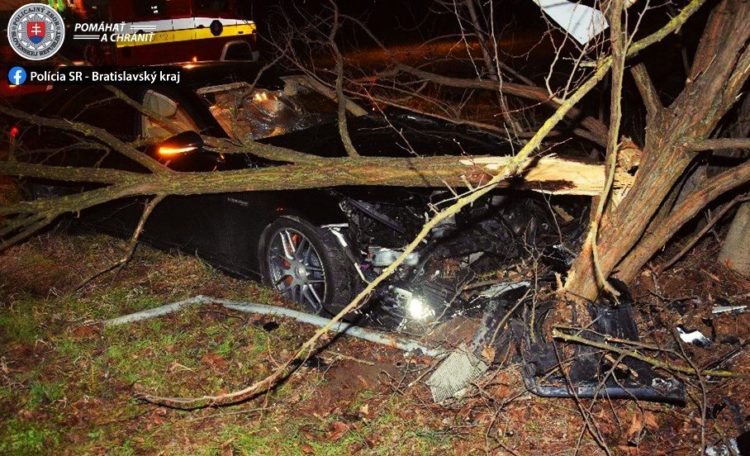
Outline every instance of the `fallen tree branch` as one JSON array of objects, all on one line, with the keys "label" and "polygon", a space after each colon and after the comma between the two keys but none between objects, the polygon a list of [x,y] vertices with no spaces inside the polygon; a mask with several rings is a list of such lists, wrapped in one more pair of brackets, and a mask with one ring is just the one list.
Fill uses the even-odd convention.
[{"label": "fallen tree branch", "polygon": [[[62,214],[76,212],[113,200],[142,195],[185,195],[272,190],[288,190],[350,186],[380,186],[442,188],[447,184],[453,187],[481,186],[487,183],[495,172],[513,161],[512,157],[442,157],[425,158],[329,158],[319,162],[216,172],[173,172],[157,175],[117,170],[52,166],[13,162],[0,162],[0,175],[4,175],[74,182],[91,182],[110,186],[59,197],[21,202],[0,208],[0,216],[14,216],[3,219],[0,225],[0,236],[14,235],[9,239],[0,242],[0,251],[37,232]],[[514,180],[498,181],[495,186],[525,189],[546,193],[591,195],[599,192],[603,185],[604,178],[602,166],[550,157],[540,159],[523,175]],[[90,179],[86,177],[86,171],[91,171]]]},{"label": "fallen tree branch", "polygon": [[[270,190],[288,190],[357,185],[364,186],[443,187],[447,184],[460,188],[465,187],[467,182],[473,185],[483,185],[499,170],[512,161],[513,157],[461,157],[437,156],[426,158],[389,158],[371,157],[349,158],[329,158],[320,162],[213,172],[180,172],[158,177],[148,174],[109,169],[80,168],[42,165],[13,162],[0,162],[0,175],[46,179],[62,181],[110,184],[130,188],[128,195],[161,193],[171,195],[181,195]],[[604,186],[604,174],[602,165],[546,156],[535,161],[533,167],[516,181],[497,185],[554,194],[596,195]],[[628,181],[620,181],[623,186],[629,185]],[[91,178],[85,177],[90,170]],[[28,205],[36,202],[21,203]]]},{"label": "fallen tree branch", "polygon": [[35,125],[57,129],[76,132],[84,136],[97,139],[117,152],[123,155],[155,174],[167,174],[173,172],[170,169],[128,144],[124,142],[105,130],[85,123],[69,121],[70,120],[50,118],[28,113],[5,105],[0,105],[0,113],[29,123]]},{"label": "fallen tree branch", "polygon": [[649,356],[645,355],[634,349],[626,349],[609,344],[588,339],[575,335],[567,334],[554,327],[552,333],[552,337],[561,340],[590,346],[596,348],[613,352],[645,362],[655,367],[670,371],[691,375],[701,375],[717,377],[744,377],[747,375],[725,370],[703,370],[699,371],[692,368],[670,364]]}]

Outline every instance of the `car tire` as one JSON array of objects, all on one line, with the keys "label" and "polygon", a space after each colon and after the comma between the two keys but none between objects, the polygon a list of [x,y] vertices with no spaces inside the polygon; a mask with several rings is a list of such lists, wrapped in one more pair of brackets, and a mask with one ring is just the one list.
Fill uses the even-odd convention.
[{"label": "car tire", "polygon": [[[334,234],[325,229],[318,228],[302,218],[291,216],[282,216],[267,226],[261,236],[258,249],[258,257],[263,283],[281,292],[285,297],[305,306],[307,310],[314,313],[334,315],[350,303],[356,292],[359,279],[350,257]],[[305,239],[312,248],[312,255],[308,255],[306,277],[312,278],[307,286],[312,287],[320,301],[320,305],[315,305],[316,297],[311,291],[304,292],[300,275],[293,271],[293,264],[299,265],[305,262],[295,258],[282,257],[279,255],[284,247],[280,246],[282,236],[296,238],[298,248]],[[322,280],[325,287],[324,296],[320,296],[321,283],[311,283],[315,280]],[[294,282],[297,290],[290,290]],[[318,269],[322,269],[322,278]]]}]

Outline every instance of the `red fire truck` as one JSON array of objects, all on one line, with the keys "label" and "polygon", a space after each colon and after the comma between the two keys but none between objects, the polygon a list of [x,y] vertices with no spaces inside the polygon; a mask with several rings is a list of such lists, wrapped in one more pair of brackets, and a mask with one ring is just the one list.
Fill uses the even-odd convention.
[{"label": "red fire truck", "polygon": [[213,60],[257,60],[256,24],[252,21],[239,16],[236,0],[76,0],[74,9],[81,20],[90,23],[101,22],[120,25],[120,37],[131,39],[118,39],[114,42],[98,40],[95,34],[88,34],[90,42],[84,44],[84,58],[91,64],[116,64],[120,65],[153,64]]}]

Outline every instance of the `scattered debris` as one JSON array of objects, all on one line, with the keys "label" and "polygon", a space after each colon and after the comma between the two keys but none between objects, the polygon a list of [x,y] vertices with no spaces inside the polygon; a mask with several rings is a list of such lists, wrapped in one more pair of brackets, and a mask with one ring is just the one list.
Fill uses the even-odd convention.
[{"label": "scattered debris", "polygon": [[531,283],[527,281],[522,281],[520,282],[502,282],[491,286],[481,292],[478,296],[486,298],[494,298],[498,297],[503,294],[510,291],[522,288],[527,288],[531,286]]},{"label": "scattered debris", "polygon": [[707,447],[705,451],[705,456],[731,456],[738,455],[743,456],[749,453],[740,453],[735,439],[729,439],[728,444],[721,443],[717,445]]},{"label": "scattered debris", "polygon": [[462,391],[469,386],[471,382],[486,372],[489,366],[477,356],[463,343],[458,349],[453,351],[440,365],[425,383],[430,387],[434,402],[439,403],[454,396],[460,396]]},{"label": "scattered debris", "polygon": [[715,305],[712,310],[712,314],[722,314],[729,313],[734,314],[745,313],[748,309],[748,305]]},{"label": "scattered debris", "polygon": [[567,1],[551,0],[533,0],[554,22],[573,37],[579,44],[584,45],[608,28],[608,23],[604,14],[595,8],[581,4]]},{"label": "scattered debris", "polygon": [[683,342],[687,343],[703,348],[709,347],[712,343],[710,339],[697,330],[689,330],[685,329],[682,325],[678,325],[676,328],[680,338]]},{"label": "scattered debris", "polygon": [[[540,332],[546,314],[541,314],[538,321],[536,343],[527,330],[520,339],[521,351],[524,362],[524,380],[528,389],[538,396],[560,398],[589,398],[632,399],[679,404],[685,404],[685,386],[676,379],[658,376],[650,365],[655,360],[640,353],[635,349],[644,346],[639,342],[638,329],[632,315],[633,304],[626,290],[621,290],[621,305],[609,306],[599,302],[589,308],[593,324],[591,328],[577,330],[572,335],[558,329],[552,329],[552,337],[577,345],[567,374],[554,373],[559,363],[559,350],[552,344],[545,341]],[[600,350],[608,350],[621,356],[617,359],[609,356],[601,356]],[[622,348],[613,344],[622,344]]]},{"label": "scattered debris", "polygon": [[[494,355],[485,360],[481,359],[479,355],[484,355],[484,350],[493,347],[497,333],[504,325],[509,317],[528,294],[524,294],[522,298],[517,300],[517,304],[507,312],[503,318],[499,318],[499,312],[505,309],[504,303],[509,302],[501,298],[504,294],[513,295],[521,290],[528,290],[531,283],[525,281],[517,283],[500,283],[491,287],[484,292],[484,297],[489,299],[486,306],[480,326],[469,345],[463,344],[448,356],[433,373],[426,383],[430,387],[434,402],[439,403],[452,397],[460,397],[470,384],[488,370],[489,364],[493,361]],[[490,351],[494,354],[494,349]]]}]

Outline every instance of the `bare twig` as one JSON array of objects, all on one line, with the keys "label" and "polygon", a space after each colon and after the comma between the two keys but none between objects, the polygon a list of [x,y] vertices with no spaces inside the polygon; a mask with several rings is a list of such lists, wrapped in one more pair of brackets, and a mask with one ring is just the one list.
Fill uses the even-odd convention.
[{"label": "bare twig", "polygon": [[645,355],[634,349],[626,349],[609,344],[588,339],[575,335],[566,334],[555,327],[552,332],[552,337],[566,341],[586,345],[620,354],[643,361],[656,367],[669,371],[677,372],[690,375],[700,375],[718,377],[744,377],[747,375],[724,370],[699,370],[664,362],[655,358]]},{"label": "bare twig", "polygon": [[343,86],[344,75],[343,58],[336,42],[336,34],[340,26],[338,6],[334,0],[330,0],[333,10],[333,22],[329,37],[329,43],[334,53],[336,77],[335,88],[338,101],[338,126],[341,139],[347,154],[351,157],[359,157],[360,155],[357,151],[351,139],[348,129],[346,116],[347,108],[346,97],[344,93]]}]

